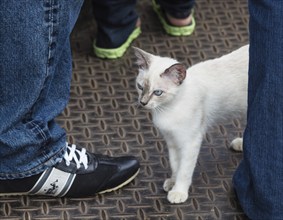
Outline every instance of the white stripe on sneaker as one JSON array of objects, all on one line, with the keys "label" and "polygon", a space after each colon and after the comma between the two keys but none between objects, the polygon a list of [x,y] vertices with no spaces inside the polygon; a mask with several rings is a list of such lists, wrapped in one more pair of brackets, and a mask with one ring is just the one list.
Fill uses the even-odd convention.
[{"label": "white stripe on sneaker", "polygon": [[27,194],[42,195],[56,196],[60,197],[65,195],[69,190],[76,176],[76,174],[68,173],[60,170],[53,167],[52,169],[49,169],[44,172],[40,177],[34,186]]}]

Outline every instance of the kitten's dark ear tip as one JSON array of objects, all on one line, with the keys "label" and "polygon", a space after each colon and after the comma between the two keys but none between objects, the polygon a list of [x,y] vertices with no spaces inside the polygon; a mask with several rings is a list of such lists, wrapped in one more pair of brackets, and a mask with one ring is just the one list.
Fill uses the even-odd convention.
[{"label": "kitten's dark ear tip", "polygon": [[133,46],[131,46],[131,48],[135,54],[136,55],[140,54],[142,50],[140,48]]},{"label": "kitten's dark ear tip", "polygon": [[132,49],[140,51],[144,51],[142,49],[136,46],[131,46]]},{"label": "kitten's dark ear tip", "polygon": [[141,49],[137,47],[132,46],[132,47],[134,51],[135,57],[136,55],[137,60],[136,64],[142,69],[148,69],[150,62],[150,54],[149,54]]},{"label": "kitten's dark ear tip", "polygon": [[146,53],[145,51],[144,51],[140,48],[133,46],[131,46],[135,55],[138,57],[144,57]]}]

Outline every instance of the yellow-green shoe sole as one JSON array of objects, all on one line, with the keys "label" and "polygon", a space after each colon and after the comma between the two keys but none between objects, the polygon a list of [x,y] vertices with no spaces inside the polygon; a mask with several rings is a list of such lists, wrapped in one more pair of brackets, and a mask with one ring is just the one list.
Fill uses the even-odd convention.
[{"label": "yellow-green shoe sole", "polygon": [[155,2],[157,1],[153,0],[152,0],[153,8],[157,15],[163,27],[167,34],[174,36],[188,36],[192,34],[194,30],[196,25],[195,20],[192,13],[192,22],[190,25],[181,27],[173,26],[167,23],[167,22],[164,17],[165,16],[161,9],[160,5]]},{"label": "yellow-green shoe sole", "polygon": [[134,29],[134,30],[130,35],[126,41],[126,42],[121,45],[120,47],[111,49],[100,48],[95,45],[95,41],[93,45],[95,55],[100,58],[112,59],[116,59],[122,57],[130,45],[133,41],[135,39],[141,34],[141,29],[142,28],[138,27]]}]

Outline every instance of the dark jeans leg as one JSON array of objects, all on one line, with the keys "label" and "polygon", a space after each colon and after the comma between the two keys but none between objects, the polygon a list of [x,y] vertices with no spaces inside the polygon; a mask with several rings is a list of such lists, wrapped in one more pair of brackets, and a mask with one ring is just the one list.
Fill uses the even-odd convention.
[{"label": "dark jeans leg", "polygon": [[233,180],[236,192],[244,212],[252,219],[267,219],[271,220],[276,219],[283,219],[283,132],[283,12],[283,1],[249,0],[250,24],[250,51],[249,74],[248,101],[248,107],[247,126],[244,135],[244,157],[235,174]]},{"label": "dark jeans leg", "polygon": [[98,26],[98,30],[96,40],[96,46],[102,48],[116,48],[123,44],[131,33],[135,28],[138,17],[135,8],[136,4],[136,0],[93,0],[93,9],[95,18]]},{"label": "dark jeans leg", "polygon": [[159,0],[156,2],[158,2],[164,11],[165,11],[173,17],[178,18],[184,18],[188,17],[191,13],[192,8],[194,7],[195,1],[193,0]]}]

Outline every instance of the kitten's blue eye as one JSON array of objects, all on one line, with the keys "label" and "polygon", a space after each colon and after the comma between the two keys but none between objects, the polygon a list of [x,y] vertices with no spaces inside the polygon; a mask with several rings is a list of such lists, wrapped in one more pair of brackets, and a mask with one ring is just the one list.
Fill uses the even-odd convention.
[{"label": "kitten's blue eye", "polygon": [[143,90],[143,87],[138,83],[137,85],[138,89]]},{"label": "kitten's blue eye", "polygon": [[160,96],[164,93],[163,92],[162,90],[155,90],[153,93],[155,94],[153,95]]}]

